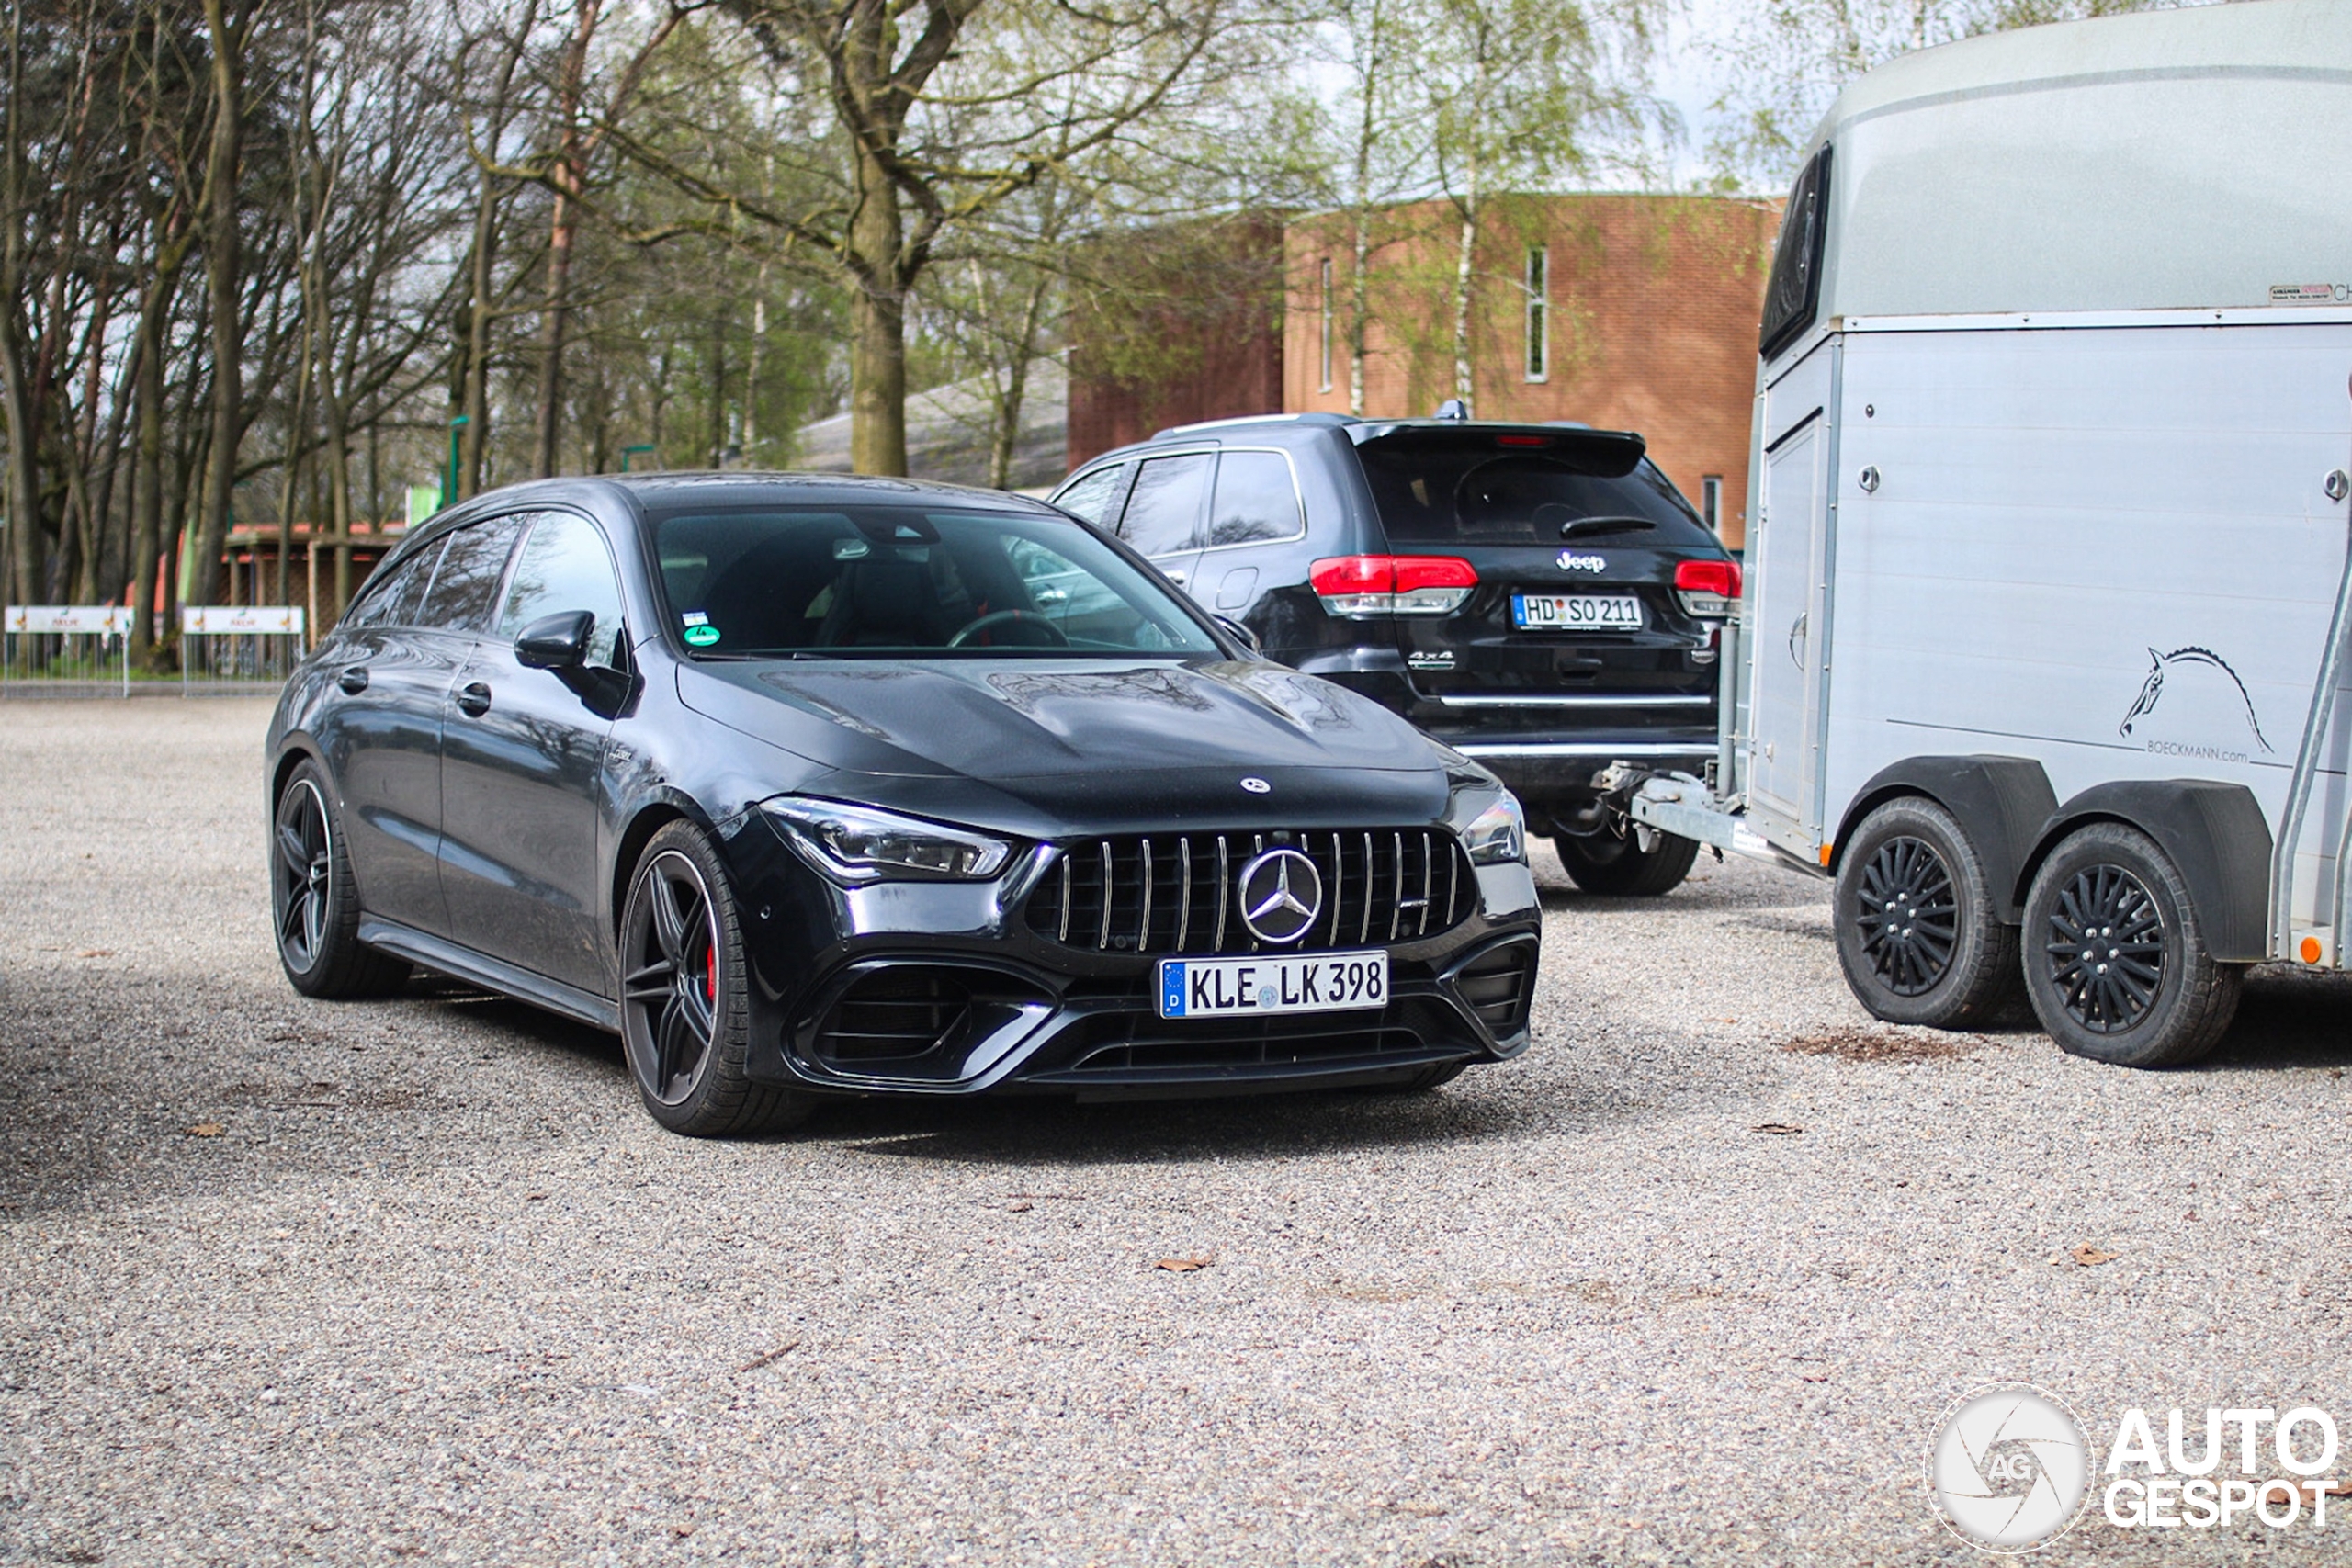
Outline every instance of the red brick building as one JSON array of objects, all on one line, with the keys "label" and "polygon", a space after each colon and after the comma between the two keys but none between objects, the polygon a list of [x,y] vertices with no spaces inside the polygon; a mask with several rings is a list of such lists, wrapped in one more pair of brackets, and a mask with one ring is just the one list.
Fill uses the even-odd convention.
[{"label": "red brick building", "polygon": [[[1499,198],[1485,216],[1476,260],[1470,337],[1474,413],[1481,418],[1576,421],[1643,432],[1655,459],[1736,549],[1744,542],[1750,407],[1762,289],[1778,219],[1776,203],[1697,197],[1582,195]],[[1089,373],[1085,353],[1073,353],[1068,445],[1072,464],[1172,423],[1255,412],[1350,409],[1353,234],[1345,213],[1299,218],[1281,231],[1283,295],[1279,337],[1263,329],[1264,314],[1233,302],[1221,321],[1200,316],[1198,360],[1172,376],[1119,381]],[[1455,390],[1453,294],[1459,231],[1451,207],[1434,201],[1384,209],[1374,219],[1363,309],[1363,413],[1373,417],[1425,416]]]}]

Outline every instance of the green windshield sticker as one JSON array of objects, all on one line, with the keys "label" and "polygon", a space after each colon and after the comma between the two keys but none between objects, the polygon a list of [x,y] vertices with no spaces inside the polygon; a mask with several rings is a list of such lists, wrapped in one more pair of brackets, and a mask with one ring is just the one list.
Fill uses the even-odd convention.
[{"label": "green windshield sticker", "polygon": [[706,624],[700,624],[686,626],[683,633],[684,640],[691,646],[700,648],[715,645],[720,640],[721,635],[718,627]]}]

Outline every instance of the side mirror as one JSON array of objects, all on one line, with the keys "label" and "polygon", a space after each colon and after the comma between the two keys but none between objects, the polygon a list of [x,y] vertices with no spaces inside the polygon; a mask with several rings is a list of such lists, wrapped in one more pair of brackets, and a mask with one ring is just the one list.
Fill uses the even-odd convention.
[{"label": "side mirror", "polygon": [[1241,644],[1253,655],[1262,655],[1262,646],[1256,633],[1245,624],[1223,615],[1213,616],[1216,625],[1230,637]]},{"label": "side mirror", "polygon": [[527,625],[517,637],[514,646],[517,661],[526,668],[561,671],[578,668],[583,663],[596,618],[591,611],[578,610],[546,615]]}]

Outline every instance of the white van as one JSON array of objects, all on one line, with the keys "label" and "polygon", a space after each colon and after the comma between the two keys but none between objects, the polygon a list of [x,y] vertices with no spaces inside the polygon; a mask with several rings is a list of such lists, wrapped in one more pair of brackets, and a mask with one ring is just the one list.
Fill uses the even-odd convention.
[{"label": "white van", "polygon": [[2193,1059],[2228,1027],[2245,964],[2279,959],[2341,968],[2352,859],[2341,852],[2352,817],[2347,465],[2352,465],[2352,5],[2337,0],[2259,0],[2023,29],[1927,51],[1876,70],[1842,94],[1816,132],[1788,206],[1768,291],[1756,404],[1747,598],[1729,681],[1715,798],[1692,780],[1650,780],[1634,811],[1646,827],[1771,855],[1835,875],[1838,948],[1855,995],[1882,1019],[1964,1028],[1997,1014],[2021,986],[2044,1026],[2067,1051],[2137,1066]]}]

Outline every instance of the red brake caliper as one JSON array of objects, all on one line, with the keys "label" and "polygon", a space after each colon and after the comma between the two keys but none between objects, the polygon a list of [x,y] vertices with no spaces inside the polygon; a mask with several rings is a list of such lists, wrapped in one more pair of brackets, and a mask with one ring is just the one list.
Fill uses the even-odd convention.
[{"label": "red brake caliper", "polygon": [[715,1002],[717,966],[715,945],[707,950],[707,974],[706,993],[707,998]]}]

